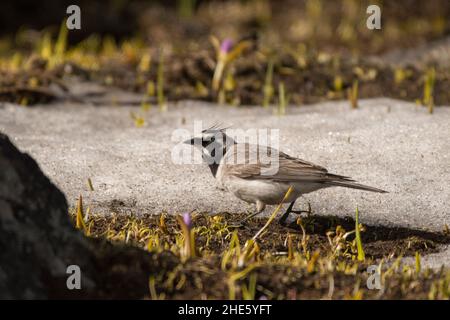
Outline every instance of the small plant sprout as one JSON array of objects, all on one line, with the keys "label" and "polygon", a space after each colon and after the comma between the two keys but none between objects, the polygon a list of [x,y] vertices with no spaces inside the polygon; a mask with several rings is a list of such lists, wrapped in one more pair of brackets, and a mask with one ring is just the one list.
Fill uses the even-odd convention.
[{"label": "small plant sprout", "polygon": [[94,189],[91,178],[88,178],[87,180],[87,184],[90,191],[94,191]]},{"label": "small plant sprout", "polygon": [[195,237],[194,231],[192,227],[192,219],[190,213],[186,213],[181,216],[178,216],[177,219],[180,226],[181,227],[184,238],[184,250],[182,250],[183,255],[184,259],[188,259],[196,256],[196,252]]},{"label": "small plant sprout", "polygon": [[157,74],[157,99],[160,110],[160,111],[164,111],[167,109],[167,105],[166,100],[164,94],[164,57],[162,53],[161,52],[158,65]]},{"label": "small plant sprout", "polygon": [[273,59],[269,59],[265,77],[265,81],[263,89],[263,107],[267,108],[269,105],[274,94],[273,81],[273,74],[274,64]]},{"label": "small plant sprout", "polygon": [[236,89],[236,82],[234,78],[233,73],[229,70],[226,74],[226,76],[224,80],[224,85],[223,87],[226,92],[230,92]]},{"label": "small plant sprout", "polygon": [[113,36],[109,35],[106,35],[102,40],[101,51],[102,55],[109,56],[111,56],[118,52],[118,50],[116,42]]},{"label": "small plant sprout", "polygon": [[163,233],[168,234],[168,230],[165,220],[165,214],[161,214],[160,218],[159,219],[159,228]]},{"label": "small plant sprout", "polygon": [[86,230],[86,226],[84,220],[84,213],[83,206],[82,195],[80,195],[77,203],[76,214],[76,228],[79,229]]},{"label": "small plant sprout", "polygon": [[264,226],[256,233],[252,239],[255,240],[262,234],[273,221],[275,218],[278,212],[280,211],[285,200],[288,199],[293,190],[293,188],[294,187],[290,186],[281,202],[276,208],[271,215]]},{"label": "small plant sprout", "polygon": [[147,73],[150,71],[151,61],[151,55],[148,53],[144,53],[141,58],[140,62],[138,66],[138,71],[142,73]]},{"label": "small plant sprout", "polygon": [[242,250],[242,251],[237,252],[236,256],[237,258],[237,267],[240,268],[244,267],[249,261],[258,259],[259,249],[259,247],[254,239],[250,239],[248,240],[247,240]]},{"label": "small plant sprout", "polygon": [[316,267],[316,263],[320,256],[320,251],[318,250],[316,250],[312,255],[309,261],[308,260],[307,268],[306,268],[308,273],[312,273],[315,269]]},{"label": "small plant sprout", "polygon": [[195,87],[196,93],[199,97],[207,97],[209,95],[209,91],[208,89],[201,81],[197,80]]},{"label": "small plant sprout", "polygon": [[416,251],[415,254],[415,270],[416,274],[419,274],[421,270],[421,258],[420,253]]},{"label": "small plant sprout", "polygon": [[293,246],[292,237],[290,233],[288,233],[287,240],[288,254],[288,258],[289,260],[293,260],[294,258],[294,251]]},{"label": "small plant sprout", "polygon": [[428,107],[428,110],[431,115],[433,113],[434,105],[434,97],[435,75],[435,68],[431,68],[427,70],[427,71],[424,78],[424,84],[423,101],[423,105]]},{"label": "small plant sprout", "polygon": [[297,225],[299,225],[301,229],[302,233],[302,238],[301,243],[304,255],[307,256],[308,254],[307,246],[308,238],[305,227],[304,227],[302,219],[299,216],[296,221]]},{"label": "small plant sprout", "polygon": [[341,76],[339,75],[335,75],[333,83],[335,93],[336,92],[342,92],[343,86],[343,80]]},{"label": "small plant sprout", "polygon": [[394,71],[394,81],[396,85],[400,85],[407,77],[407,72],[402,68],[396,68]]},{"label": "small plant sprout", "polygon": [[[229,299],[231,300],[235,300],[236,298],[235,293],[236,295],[236,282],[240,279],[244,278],[257,266],[255,265],[251,265],[243,269],[243,270],[231,273],[231,274],[228,279],[229,293]],[[256,285],[255,283],[255,287],[256,289]],[[256,283],[256,278],[255,281]]]},{"label": "small plant sprout", "polygon": [[242,286],[242,296],[243,300],[254,300],[255,298],[256,293],[257,275],[256,273],[252,273],[249,277],[249,279],[248,286],[244,284]]},{"label": "small plant sprout", "polygon": [[156,279],[154,275],[150,275],[149,278],[149,291],[151,300],[163,300],[165,296],[163,293],[160,295],[157,294],[156,287]]},{"label": "small plant sprout", "polygon": [[348,89],[348,98],[350,102],[352,110],[353,109],[357,109],[358,107],[358,80],[354,80],[351,88]]},{"label": "small plant sprout", "polygon": [[365,259],[365,253],[363,249],[361,237],[360,232],[361,227],[359,223],[359,212],[358,208],[356,208],[355,213],[355,237],[357,248],[357,260],[360,261],[364,261]]},{"label": "small plant sprout", "polygon": [[135,126],[138,128],[140,128],[144,126],[145,124],[145,119],[142,117],[138,115],[131,111],[130,114],[131,117],[134,121]]},{"label": "small plant sprout", "polygon": [[231,39],[224,39],[221,44],[215,36],[211,36],[210,40],[216,52],[216,64],[212,81],[212,87],[214,91],[218,91],[221,83],[224,72],[227,65],[239,57],[245,50],[251,46],[251,43],[248,41],[242,41],[235,45]]},{"label": "small plant sprout", "polygon": [[9,67],[12,71],[16,71],[21,68],[24,59],[23,58],[22,54],[18,52],[15,52],[9,62]]},{"label": "small plant sprout", "polygon": [[288,97],[286,96],[285,87],[283,82],[281,82],[279,83],[278,92],[279,94],[278,115],[285,115],[288,102]]}]

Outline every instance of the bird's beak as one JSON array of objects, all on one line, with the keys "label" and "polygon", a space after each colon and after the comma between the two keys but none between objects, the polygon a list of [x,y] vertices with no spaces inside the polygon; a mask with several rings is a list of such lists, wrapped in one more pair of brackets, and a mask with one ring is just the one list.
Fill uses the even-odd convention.
[{"label": "bird's beak", "polygon": [[191,139],[186,140],[182,143],[184,144],[193,145],[195,142],[195,138],[193,138]]}]

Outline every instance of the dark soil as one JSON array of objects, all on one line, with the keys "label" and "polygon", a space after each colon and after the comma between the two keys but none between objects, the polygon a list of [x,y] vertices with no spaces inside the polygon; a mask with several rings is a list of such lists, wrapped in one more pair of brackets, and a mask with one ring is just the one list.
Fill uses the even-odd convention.
[{"label": "dark soil", "polygon": [[[314,299],[331,297],[335,299],[414,299],[433,298],[444,299],[446,294],[435,288],[439,282],[448,290],[450,272],[445,269],[438,271],[426,270],[414,271],[414,267],[403,266],[393,261],[402,256],[423,255],[439,251],[442,245],[450,243],[450,235],[445,233],[435,233],[404,228],[394,228],[379,226],[364,226],[362,241],[366,256],[365,262],[356,262],[353,235],[340,242],[343,249],[337,253],[330,245],[341,235],[356,228],[353,218],[329,217],[310,215],[286,227],[273,222],[257,242],[258,254],[241,267],[223,263],[224,256],[229,252],[234,230],[237,234],[243,251],[245,241],[251,239],[267,220],[263,218],[254,218],[243,227],[236,229],[230,226],[244,216],[227,214],[214,216],[195,214],[192,219],[196,237],[197,257],[185,261],[181,258],[178,266],[171,270],[163,270],[154,277],[157,296],[150,294],[148,298],[183,299],[213,299],[244,298],[252,277],[256,277],[256,287],[253,298],[286,299]],[[144,216],[140,218],[114,215],[106,217],[95,216],[90,219],[89,235],[97,237],[104,237],[121,242],[127,234],[127,242],[148,249],[148,241],[157,234],[159,247],[152,246],[151,251],[167,254],[167,250],[179,257],[178,245],[181,235],[179,226],[174,216]],[[368,275],[366,270],[369,265],[379,263],[381,258],[385,263],[384,290],[368,290],[366,284]],[[230,284],[230,277],[244,270],[245,275]],[[298,223],[305,228],[304,236]],[[389,265],[396,267],[388,272]],[[334,289],[330,292],[330,280]],[[146,236],[142,242],[142,235]]]}]

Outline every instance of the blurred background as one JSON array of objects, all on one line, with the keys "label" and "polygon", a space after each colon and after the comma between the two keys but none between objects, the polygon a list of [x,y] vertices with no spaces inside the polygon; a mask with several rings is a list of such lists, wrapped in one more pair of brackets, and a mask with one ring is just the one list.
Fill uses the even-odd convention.
[{"label": "blurred background", "polygon": [[[172,45],[175,40],[182,43],[187,40],[201,41],[212,33],[220,37],[230,37],[237,38],[250,33],[256,33],[265,41],[272,43],[289,42],[304,42],[324,49],[344,51],[355,50],[359,52],[375,54],[400,47],[412,47],[450,35],[450,2],[445,0],[417,1],[412,0],[394,1],[341,0],[337,1],[309,0],[249,0],[231,1],[189,0],[149,1],[139,0],[79,1],[57,0],[33,1],[17,0],[0,3],[0,35],[5,36],[15,36],[27,29],[39,31],[46,29],[58,29],[68,6],[75,3],[82,9],[82,29],[69,35],[70,43],[77,43],[92,34],[113,35],[117,40],[138,35],[151,42],[167,42]],[[378,4],[382,9],[382,31],[374,32],[366,28],[366,8],[371,4]]]},{"label": "blurred background", "polygon": [[[348,90],[354,90],[356,80],[359,97],[388,96],[423,103],[427,82],[435,104],[450,104],[448,95],[450,56],[450,2],[446,0],[416,1],[412,0],[392,1],[341,0],[337,1],[311,0],[236,0],[232,1],[182,0],[160,1],[129,0],[89,1],[16,1],[0,2],[0,69],[2,73],[0,99],[30,104],[51,100],[51,93],[46,97],[11,89],[18,85],[24,89],[29,87],[29,77],[11,75],[15,70],[39,66],[51,69],[69,62],[78,68],[72,68],[91,80],[133,91],[148,93],[150,99],[157,94],[158,68],[164,76],[163,94],[168,100],[197,99],[234,104],[258,105],[277,102],[281,82],[289,102],[293,104],[309,103],[326,99],[346,99]],[[233,47],[245,43],[221,72],[218,86],[212,83],[218,60],[217,44],[229,39]],[[66,7],[76,3],[81,9],[81,29],[67,32],[60,27],[67,17]],[[367,8],[372,3],[381,7],[382,30],[369,30],[366,26]],[[46,87],[51,80],[38,77],[31,82],[38,87]],[[53,72],[52,76],[62,78],[61,72]]]}]

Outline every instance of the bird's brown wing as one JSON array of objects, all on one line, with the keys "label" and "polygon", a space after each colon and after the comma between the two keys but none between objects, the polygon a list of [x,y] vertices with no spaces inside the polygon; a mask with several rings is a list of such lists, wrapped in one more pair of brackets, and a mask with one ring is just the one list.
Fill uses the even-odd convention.
[{"label": "bird's brown wing", "polygon": [[[288,182],[307,182],[320,183],[329,182],[334,180],[347,181],[354,181],[347,177],[328,173],[327,169],[301,159],[292,157],[284,153],[268,147],[262,146],[255,146],[246,144],[245,149],[245,162],[236,162],[237,155],[242,155],[244,148],[238,149],[239,144],[227,151],[226,157],[228,161],[224,164],[226,173],[244,179],[269,179],[273,181]],[[278,158],[278,170],[272,174],[262,174],[269,168],[275,165]],[[271,159],[271,161],[263,163],[260,159],[261,151],[266,152],[267,160]],[[271,158],[273,153],[274,159]],[[278,151],[278,156],[275,155]]]}]

